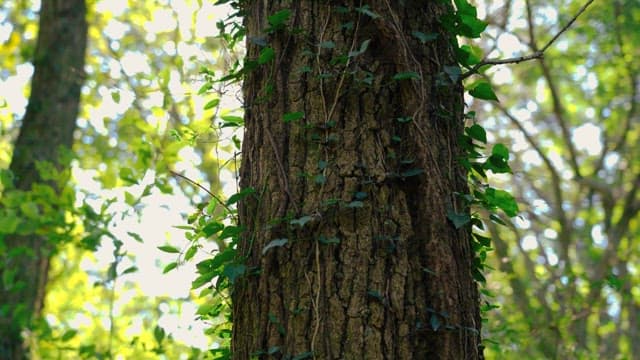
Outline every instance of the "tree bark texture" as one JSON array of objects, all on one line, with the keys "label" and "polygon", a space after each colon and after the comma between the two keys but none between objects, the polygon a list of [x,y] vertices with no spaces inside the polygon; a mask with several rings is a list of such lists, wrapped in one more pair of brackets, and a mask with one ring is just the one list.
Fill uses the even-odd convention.
[{"label": "tree bark texture", "polygon": [[[84,0],[42,0],[37,43],[33,62],[34,70],[29,101],[14,148],[10,169],[14,175],[14,184],[18,190],[29,191],[34,184],[43,182],[35,166],[37,160],[55,164],[62,171],[62,165],[59,161],[59,148],[71,149],[76,120],[79,110],[81,88],[84,77],[85,52],[87,40],[86,6]],[[3,240],[4,253],[0,268],[2,275],[7,271],[18,270],[10,284],[0,284],[0,359],[21,359],[27,357],[28,351],[24,348],[21,333],[30,320],[40,316],[44,300],[50,256],[55,247],[45,237],[36,235],[12,235]]]},{"label": "tree bark texture", "polygon": [[[456,66],[451,38],[437,21],[449,6],[437,1],[326,1],[248,1],[246,11],[248,64],[257,68],[247,72],[244,85],[245,119],[241,187],[256,190],[239,204],[239,219],[245,231],[238,245],[239,254],[246,263],[247,273],[233,285],[233,358],[400,359],[482,359],[478,289],[471,275],[472,257],[469,228],[457,230],[447,221],[447,211],[464,212],[454,193],[466,193],[466,173],[456,160],[463,155],[457,141],[463,130],[463,97],[461,85],[446,78],[444,66]],[[285,26],[278,24],[284,8],[291,11]],[[436,37],[424,43],[414,32]]]}]

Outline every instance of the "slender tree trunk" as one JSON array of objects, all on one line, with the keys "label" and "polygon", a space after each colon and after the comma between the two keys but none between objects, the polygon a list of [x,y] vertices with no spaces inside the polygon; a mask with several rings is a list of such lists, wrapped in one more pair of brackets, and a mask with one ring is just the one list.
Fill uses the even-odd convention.
[{"label": "slender tree trunk", "polygon": [[[83,77],[87,37],[86,6],[84,0],[42,0],[38,37],[33,64],[34,71],[29,102],[14,149],[10,169],[15,176],[15,189],[29,191],[34,184],[43,182],[35,166],[36,160],[55,164],[60,171],[63,165],[59,162],[60,148],[71,148],[76,119],[79,109],[80,93]],[[21,333],[29,324],[31,320],[40,316],[43,307],[50,256],[55,247],[45,236],[31,235],[10,235],[3,240],[5,250],[0,270],[3,279],[12,278],[9,283],[1,282],[0,290],[0,359],[22,359],[28,356]]]},{"label": "slender tree trunk", "polygon": [[[269,358],[366,359],[482,359],[478,291],[471,274],[472,258],[469,229],[456,230],[447,220],[447,211],[462,211],[453,192],[466,193],[466,174],[456,160],[462,155],[457,140],[463,129],[463,98],[461,85],[451,83],[442,69],[456,64],[449,36],[437,21],[447,8],[442,2],[374,0],[365,2],[351,0],[342,2],[320,1],[249,1],[246,10],[248,57],[257,68],[247,73],[244,88],[246,126],[241,173],[241,188],[255,188],[255,196],[244,198],[239,207],[240,224],[246,229],[238,248],[247,265],[246,275],[236,280],[233,293],[233,354],[235,359]],[[438,37],[423,44],[415,33]],[[278,25],[285,16],[288,8],[291,14],[283,26]]]}]

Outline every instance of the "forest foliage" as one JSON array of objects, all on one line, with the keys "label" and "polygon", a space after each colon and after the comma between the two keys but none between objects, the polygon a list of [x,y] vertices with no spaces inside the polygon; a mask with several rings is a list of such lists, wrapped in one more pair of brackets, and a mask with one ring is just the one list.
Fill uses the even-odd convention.
[{"label": "forest foliage", "polygon": [[[45,192],[16,195],[10,191],[11,173],[1,170],[0,237],[18,231],[49,231],[58,245],[50,275],[44,319],[34,327],[31,343],[34,354],[45,359],[76,355],[86,358],[226,358],[231,334],[228,287],[247,270],[235,257],[234,242],[240,230],[235,224],[236,203],[256,190],[238,190],[236,181],[243,121],[237,85],[247,64],[242,55],[243,28],[231,1],[219,1],[221,8],[205,1],[90,1],[88,19],[90,25],[85,84],[73,153],[68,157],[74,184],[59,198]],[[638,68],[640,5],[634,0],[597,1],[539,57],[519,64],[491,65],[490,59],[516,58],[538,53],[588,2],[579,0],[477,1],[456,0],[457,12],[442,20],[458,38],[460,67],[448,68],[442,82],[465,80],[467,127],[462,141],[469,144],[467,162],[472,190],[468,202],[475,217],[453,212],[448,217],[455,226],[474,225],[477,257],[476,279],[482,283],[485,355],[489,358],[597,358],[630,359],[640,351],[640,286],[638,279],[640,224],[640,140]],[[13,1],[0,8],[0,169],[8,169],[12,148],[28,98],[39,1]],[[54,232],[47,225],[46,204],[56,201],[67,209]],[[287,13],[276,13],[268,20],[273,28],[286,26]],[[266,45],[254,65],[266,64],[274,56]],[[42,164],[42,173],[54,180],[61,175]],[[416,32],[411,36],[428,43],[434,34]],[[290,112],[282,121],[295,122],[302,115]],[[417,74],[399,73],[396,80],[410,79]],[[281,241],[269,244],[263,252],[285,244]],[[289,219],[302,227],[309,218]]]}]

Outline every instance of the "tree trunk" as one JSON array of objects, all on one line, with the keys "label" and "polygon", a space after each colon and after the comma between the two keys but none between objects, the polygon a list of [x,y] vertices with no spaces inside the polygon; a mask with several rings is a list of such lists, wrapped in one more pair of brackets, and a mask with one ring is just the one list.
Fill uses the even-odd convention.
[{"label": "tree trunk", "polygon": [[[76,119],[78,114],[81,89],[84,76],[84,61],[87,38],[86,6],[84,0],[42,0],[38,37],[33,64],[34,71],[29,102],[14,149],[10,169],[14,175],[16,190],[30,191],[34,184],[43,183],[35,165],[37,160],[52,163],[61,171],[63,165],[59,162],[60,148],[71,148]],[[45,236],[29,235],[10,235],[3,240],[5,250],[0,271],[3,279],[13,278],[10,282],[0,284],[0,359],[24,359],[28,353],[23,344],[21,333],[29,324],[31,320],[40,316],[43,304],[50,256],[55,246]]]},{"label": "tree trunk", "polygon": [[441,2],[372,0],[365,6],[353,0],[337,4],[323,1],[249,1],[246,7],[248,66],[244,85],[245,117],[241,188],[254,188],[254,194],[239,203],[240,224],[245,230],[237,248],[247,267],[245,275],[234,282],[232,355],[237,359],[262,358],[373,359],[481,359],[479,295],[471,273],[473,256],[468,228],[457,230],[447,221],[447,211],[464,212],[454,193],[467,193],[466,173],[456,160],[463,155],[457,141],[463,130],[463,97],[461,84],[453,84],[443,72],[445,66],[456,66],[451,38],[437,20],[449,8]]}]

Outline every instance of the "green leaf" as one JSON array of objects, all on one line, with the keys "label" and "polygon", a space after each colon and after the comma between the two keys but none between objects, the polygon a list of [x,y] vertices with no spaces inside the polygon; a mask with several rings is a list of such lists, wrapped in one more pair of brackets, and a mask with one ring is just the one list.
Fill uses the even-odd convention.
[{"label": "green leaf", "polygon": [[363,200],[367,198],[368,196],[369,195],[365,192],[356,192],[354,195],[354,197],[358,200]]},{"label": "green leaf", "polygon": [[229,238],[234,238],[238,236],[243,230],[243,228],[238,226],[226,226],[219,235],[217,239],[223,240]]},{"label": "green leaf", "polygon": [[326,182],[326,178],[325,176],[321,174],[316,174],[318,175],[314,176],[314,183],[322,185],[321,184],[327,183]]},{"label": "green leaf", "polygon": [[244,122],[243,118],[239,116],[229,115],[223,115],[219,117],[225,122],[222,127],[238,127],[243,126]]},{"label": "green leaf", "polygon": [[121,275],[137,272],[138,270],[139,269],[135,266],[132,266],[123,271]]},{"label": "green leaf", "polygon": [[486,133],[485,129],[481,126],[477,124],[475,124],[470,127],[466,128],[465,131],[471,138],[486,144],[487,140]]},{"label": "green leaf", "polygon": [[119,178],[131,184],[138,184],[138,180],[135,178],[134,173],[132,169],[127,167],[121,167],[119,171]]},{"label": "green leaf", "polygon": [[229,278],[230,282],[233,284],[237,278],[243,275],[246,271],[246,266],[243,264],[229,264],[224,268],[223,273],[223,275]]},{"label": "green leaf", "polygon": [[364,204],[363,202],[359,200],[354,200],[356,201],[351,201],[350,203],[346,205],[349,208],[362,208]]},{"label": "green leaf", "polygon": [[202,231],[205,237],[210,237],[216,233],[224,229],[224,224],[218,222],[212,221],[211,221],[204,226],[201,231]]},{"label": "green leaf", "polygon": [[204,303],[197,308],[196,314],[201,315],[206,315],[210,313],[217,305],[213,303]]},{"label": "green leaf", "polygon": [[13,174],[10,170],[6,169],[0,169],[0,184],[6,189],[12,188],[13,186],[14,175]]},{"label": "green leaf", "polygon": [[460,79],[461,74],[461,70],[459,66],[455,65],[451,66],[446,66],[446,64],[443,68],[443,70],[447,75],[451,81],[455,83],[456,82]]},{"label": "green leaf", "polygon": [[171,262],[165,266],[163,270],[163,274],[165,274],[174,269],[178,266],[177,262]]},{"label": "green leaf", "polygon": [[226,203],[227,206],[229,206],[236,203],[247,196],[256,192],[255,191],[252,187],[248,187],[243,189],[239,192],[230,196]]},{"label": "green leaf", "polygon": [[503,210],[509,217],[513,217],[517,215],[519,210],[517,202],[513,196],[508,192],[503,190],[492,188],[488,188],[485,192],[486,197],[488,202],[492,205],[497,207]]},{"label": "green leaf", "polygon": [[61,340],[63,342],[69,341],[70,340],[77,335],[77,330],[73,329],[69,329],[71,330],[68,330],[62,335]]},{"label": "green leaf", "polygon": [[393,79],[399,81],[399,80],[416,79],[420,79],[420,77],[418,73],[412,71],[408,71],[406,72],[402,72],[398,73],[393,76]]},{"label": "green leaf", "polygon": [[180,250],[177,248],[173,246],[168,245],[164,245],[162,246],[158,246],[157,248],[162,251],[164,252],[171,253],[180,253]]},{"label": "green leaf", "polygon": [[425,172],[423,169],[418,168],[414,168],[405,171],[400,174],[402,178],[403,177],[406,178],[406,177],[410,177],[419,175]]},{"label": "green leaf", "polygon": [[133,206],[137,203],[137,200],[135,196],[129,192],[127,191],[125,191],[125,201],[128,205]]},{"label": "green leaf", "polygon": [[367,39],[362,42],[359,50],[349,52],[348,56],[350,57],[354,57],[363,54],[366,50],[367,49],[370,42],[370,39]]},{"label": "green leaf", "polygon": [[324,41],[319,44],[320,48],[332,49],[335,48],[335,43],[332,41]]},{"label": "green leaf", "polygon": [[20,220],[13,211],[8,211],[0,217],[0,234],[4,233],[5,234],[11,234],[15,232],[20,222]]},{"label": "green leaf", "polygon": [[262,255],[264,255],[271,249],[275,247],[279,247],[283,246],[288,243],[288,239],[286,238],[281,238],[279,239],[275,239],[270,242],[265,246],[264,247],[262,251]]},{"label": "green leaf", "polygon": [[213,84],[210,82],[206,82],[205,84],[201,86],[201,87],[196,94],[201,95],[205,93],[213,88]]},{"label": "green leaf", "polygon": [[509,150],[504,144],[498,143],[493,146],[492,151],[492,155],[495,155],[503,158],[506,160],[510,159],[509,158]]},{"label": "green leaf", "polygon": [[187,261],[193,258],[197,252],[198,248],[196,245],[192,245],[186,252],[184,258],[185,261]]},{"label": "green leaf", "polygon": [[314,353],[312,351],[308,351],[297,355],[292,358],[292,360],[303,360],[313,358]]},{"label": "green leaf", "polygon": [[214,271],[210,271],[210,272],[202,274],[195,279],[192,283],[192,289],[197,289],[206,284],[210,282],[215,276],[219,274],[219,273]]},{"label": "green leaf", "polygon": [[154,331],[154,339],[155,339],[157,343],[161,343],[164,339],[166,335],[166,334],[165,330],[161,327],[159,326],[155,326]]},{"label": "green leaf", "polygon": [[370,10],[369,6],[368,5],[364,5],[361,7],[357,7],[356,10],[357,11],[372,18],[372,19],[376,19],[380,17],[378,14]]},{"label": "green leaf", "polygon": [[214,108],[218,106],[220,102],[220,98],[216,98],[209,101],[205,104],[203,109],[206,110]]},{"label": "green leaf", "polygon": [[486,29],[488,23],[477,18],[475,15],[459,14],[460,25],[459,30],[460,35],[471,38],[478,38],[482,32]]},{"label": "green leaf", "polygon": [[27,218],[31,219],[35,219],[39,217],[39,213],[40,213],[39,209],[36,203],[28,201],[29,202],[24,202],[20,204],[20,209],[23,215],[24,214]]},{"label": "green leaf", "polygon": [[430,324],[433,331],[438,331],[438,330],[441,326],[441,322],[440,318],[438,314],[432,313],[430,317]]},{"label": "green leaf", "polygon": [[312,217],[307,215],[308,216],[303,216],[297,219],[294,219],[290,221],[290,224],[293,225],[298,225],[302,228],[305,224],[311,220],[312,220]]},{"label": "green leaf", "polygon": [[275,51],[270,47],[266,47],[261,50],[258,60],[258,63],[261,65],[265,64],[271,61],[275,58]]},{"label": "green leaf", "polygon": [[267,20],[270,25],[271,28],[268,30],[273,31],[278,30],[283,27],[290,17],[291,13],[291,9],[284,9],[277,12],[272,15],[267,17]]},{"label": "green leaf", "polygon": [[283,116],[283,121],[286,123],[299,120],[303,118],[304,118],[305,114],[304,112],[292,112],[288,113],[285,113]]},{"label": "green leaf", "polygon": [[416,38],[423,44],[434,40],[438,37],[438,33],[432,33],[426,34],[422,32],[418,31],[414,31],[410,34]]},{"label": "green leaf", "polygon": [[127,232],[127,234],[133,238],[135,240],[140,243],[143,243],[143,239],[142,238],[139,234],[132,232]]},{"label": "green leaf", "polygon": [[113,101],[117,104],[119,103],[121,98],[120,93],[119,91],[112,91],[111,93],[111,97]]},{"label": "green leaf", "polygon": [[483,56],[482,51],[479,47],[475,46],[466,45],[462,45],[458,50],[458,59],[461,64],[468,66],[476,65],[481,61]]},{"label": "green leaf", "polygon": [[491,87],[489,83],[485,81],[481,81],[470,90],[469,93],[473,97],[485,100],[493,100],[498,101],[498,99]]},{"label": "green leaf", "polygon": [[450,209],[447,213],[447,217],[453,224],[456,229],[459,229],[466,225],[470,223],[471,219],[470,215],[465,213],[457,213]]}]

